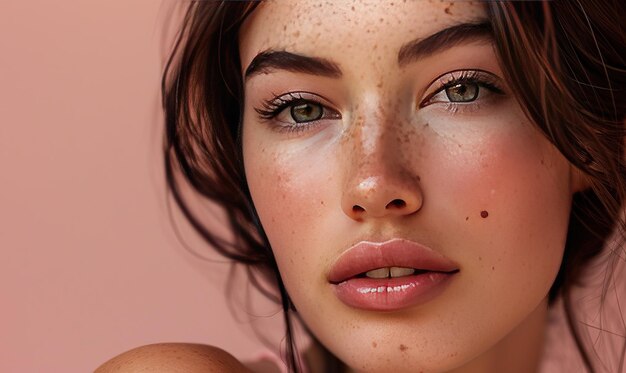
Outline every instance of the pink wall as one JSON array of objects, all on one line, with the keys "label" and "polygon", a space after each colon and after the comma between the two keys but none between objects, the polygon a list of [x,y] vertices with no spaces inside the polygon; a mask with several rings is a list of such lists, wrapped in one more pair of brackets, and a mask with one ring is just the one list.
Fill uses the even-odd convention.
[{"label": "pink wall", "polygon": [[[161,120],[158,112],[161,32],[159,22],[174,2],[154,0],[1,0],[0,5],[0,275],[0,372],[87,372],[114,355],[135,346],[162,341],[200,342],[219,345],[242,359],[251,356],[259,347],[248,325],[241,325],[233,319],[221,293],[227,266],[200,261],[183,248],[177,240],[167,217],[160,152]],[[197,250],[204,249],[198,241],[189,240]]]}]

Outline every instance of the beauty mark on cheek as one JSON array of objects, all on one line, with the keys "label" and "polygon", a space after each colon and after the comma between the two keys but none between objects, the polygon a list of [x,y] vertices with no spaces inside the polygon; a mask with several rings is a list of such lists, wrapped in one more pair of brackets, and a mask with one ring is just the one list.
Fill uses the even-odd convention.
[{"label": "beauty mark on cheek", "polygon": [[408,348],[408,347],[403,344],[402,343],[399,347],[399,350],[403,352],[409,349]]},{"label": "beauty mark on cheek", "polygon": [[486,210],[482,210],[480,214],[482,218],[487,218],[489,214],[488,213]]}]

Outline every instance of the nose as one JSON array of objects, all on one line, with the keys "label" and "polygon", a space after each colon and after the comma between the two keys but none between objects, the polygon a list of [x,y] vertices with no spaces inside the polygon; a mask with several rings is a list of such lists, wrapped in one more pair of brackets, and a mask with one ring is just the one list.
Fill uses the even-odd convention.
[{"label": "nose", "polygon": [[410,215],[417,212],[421,207],[423,203],[423,198],[419,184],[416,178],[412,178],[408,175],[404,175],[407,180],[401,180],[401,177],[393,177],[389,174],[381,174],[357,179],[355,183],[348,187],[344,192],[342,200],[342,208],[345,214],[354,220],[359,221],[370,218],[381,218],[387,216],[395,216]]},{"label": "nose", "polygon": [[359,140],[357,135],[352,137],[349,154],[344,160],[345,170],[344,189],[342,195],[342,211],[353,220],[360,221],[372,218],[380,218],[394,216],[410,215],[419,211],[423,204],[423,195],[420,178],[415,171],[418,161],[410,151],[403,152],[402,146],[393,140],[392,136],[376,135],[376,131],[367,131],[370,137]]}]

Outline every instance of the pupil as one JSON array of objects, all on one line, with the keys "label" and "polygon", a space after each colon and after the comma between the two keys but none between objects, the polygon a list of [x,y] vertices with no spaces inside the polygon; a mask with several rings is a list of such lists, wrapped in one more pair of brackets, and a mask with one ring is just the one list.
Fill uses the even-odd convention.
[{"label": "pupil", "polygon": [[291,114],[293,119],[298,123],[314,121],[321,118],[323,113],[321,106],[319,105],[308,103],[304,103],[302,104],[296,105],[291,108]]},{"label": "pupil", "polygon": [[448,98],[451,102],[469,102],[474,101],[477,97],[479,88],[477,84],[467,83],[462,83],[447,88],[445,91]]}]

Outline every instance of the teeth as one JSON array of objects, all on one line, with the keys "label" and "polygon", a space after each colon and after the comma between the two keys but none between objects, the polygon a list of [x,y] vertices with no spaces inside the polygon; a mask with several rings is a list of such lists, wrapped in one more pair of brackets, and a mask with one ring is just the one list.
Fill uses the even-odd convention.
[{"label": "teeth", "polygon": [[383,267],[385,268],[380,268],[366,272],[366,276],[370,278],[378,278],[376,279],[384,278],[388,278],[390,273],[390,271],[389,267]]},{"label": "teeth", "polygon": [[370,278],[380,279],[384,278],[395,277],[401,277],[411,275],[415,273],[415,269],[411,268],[401,267],[384,267],[373,270],[368,271],[365,275]]},{"label": "teeth", "polygon": [[391,267],[390,270],[391,277],[401,277],[411,275],[415,272],[415,269],[411,268],[399,267]]}]

